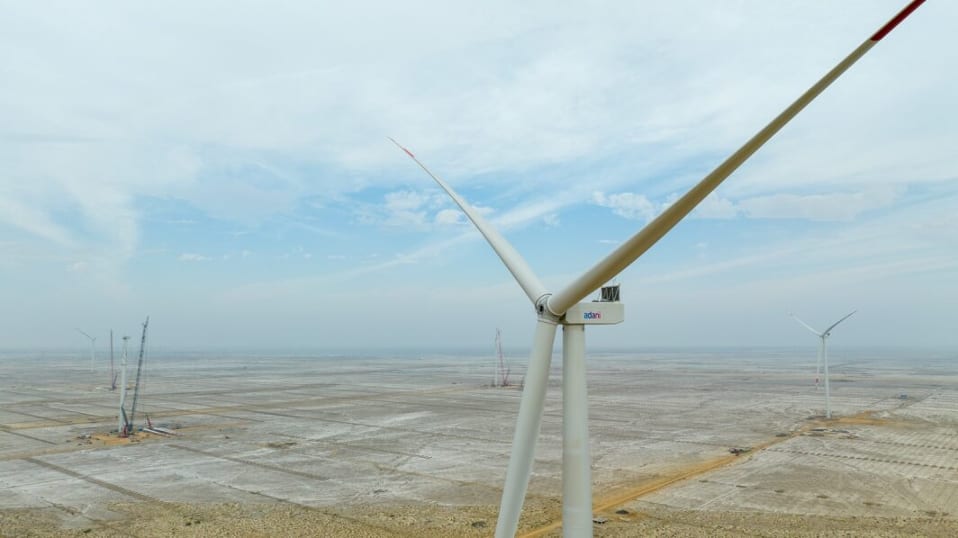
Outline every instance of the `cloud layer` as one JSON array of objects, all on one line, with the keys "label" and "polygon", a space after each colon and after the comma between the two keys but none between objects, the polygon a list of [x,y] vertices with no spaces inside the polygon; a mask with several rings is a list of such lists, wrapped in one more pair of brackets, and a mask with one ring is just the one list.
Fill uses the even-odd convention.
[{"label": "cloud layer", "polygon": [[[472,288],[475,278],[498,290],[508,276],[458,211],[385,137],[394,135],[491,217],[550,282],[561,284],[655,216],[901,7],[901,0],[830,2],[746,2],[715,6],[689,1],[665,3],[639,2],[590,9],[568,4],[495,2],[477,10],[443,2],[318,4],[202,3],[73,5],[8,4],[0,18],[0,118],[0,268],[10,302],[36,301],[0,334],[11,342],[42,341],[45,311],[60,309],[67,327],[88,314],[104,326],[121,313],[164,307],[169,318],[194,299],[217,305],[247,289],[297,289],[316,304],[327,304],[351,281],[385,292],[401,280],[415,290]],[[725,268],[740,268],[743,283],[784,266],[804,264],[787,282],[873,270],[905,280],[923,267],[936,276],[951,266],[958,227],[948,201],[956,196],[958,123],[953,100],[958,91],[958,49],[945,47],[958,6],[941,1],[923,6],[744,166],[640,265],[622,278],[663,283],[724,274]],[[299,314],[290,298],[288,314],[272,313],[278,327]],[[107,297],[98,314],[86,309],[98,297]],[[767,289],[743,285],[757,302]],[[496,310],[477,293],[475,308]],[[905,251],[923,264],[896,262]],[[250,314],[237,325],[266,323]]]}]

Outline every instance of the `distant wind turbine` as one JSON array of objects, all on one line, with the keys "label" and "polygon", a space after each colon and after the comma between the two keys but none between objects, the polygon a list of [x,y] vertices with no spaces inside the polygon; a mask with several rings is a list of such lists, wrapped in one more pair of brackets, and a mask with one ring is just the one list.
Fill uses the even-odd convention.
[{"label": "distant wind turbine", "polygon": [[831,420],[829,373],[827,350],[827,339],[830,335],[832,330],[843,321],[858,311],[853,311],[843,317],[821,332],[818,331],[800,319],[792,313],[790,315],[799,323],[820,338],[821,342],[818,354],[818,365],[816,376],[816,385],[818,382],[818,377],[822,363],[824,366],[824,381],[826,405],[826,418]]},{"label": "distant wind turbine", "polygon": [[116,389],[117,376],[115,372],[114,363],[114,338],[113,331],[111,328],[110,333],[110,369],[111,387],[111,391]]},{"label": "distant wind turbine", "polygon": [[125,437],[129,431],[129,424],[125,410],[125,401],[127,389],[128,342],[130,338],[129,336],[122,336],[123,346],[121,361],[121,378],[119,400],[118,427],[118,436]]},{"label": "distant wind turbine", "polygon": [[563,465],[562,469],[563,533],[566,538],[592,536],[592,497],[590,443],[588,435],[588,407],[584,357],[586,325],[618,323],[624,321],[624,307],[617,299],[597,302],[580,302],[629,266],[657,242],[794,117],[925,0],[912,0],[900,13],[867,39],[715,169],[633,236],[559,292],[553,293],[546,288],[515,248],[479,213],[438,176],[434,174],[410,151],[391,139],[447,193],[472,222],[501,260],[532,303],[537,320],[500,507],[495,536],[505,538],[515,536],[530,476],[542,417],[557,326],[563,326],[562,412],[563,420]]},{"label": "distant wind turbine", "polygon": [[94,371],[95,353],[95,345],[96,337],[91,336],[78,328],[76,328],[77,331],[86,337],[90,340],[90,348],[91,358],[90,369],[92,373]]}]

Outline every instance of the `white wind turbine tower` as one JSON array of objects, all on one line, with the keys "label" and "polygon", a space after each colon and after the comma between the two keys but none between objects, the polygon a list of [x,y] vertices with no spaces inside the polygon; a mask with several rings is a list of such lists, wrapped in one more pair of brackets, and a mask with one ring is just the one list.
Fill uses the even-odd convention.
[{"label": "white wind turbine tower", "polygon": [[75,328],[78,332],[86,337],[90,340],[90,348],[91,360],[90,369],[92,373],[94,371],[95,353],[95,345],[96,337],[91,336],[78,328]]},{"label": "white wind turbine tower", "polygon": [[122,336],[123,346],[121,362],[121,379],[119,399],[118,428],[118,436],[124,437],[126,433],[127,419],[125,412],[125,402],[127,387],[128,342],[130,338],[129,336]]},{"label": "white wind turbine tower", "polygon": [[533,304],[537,321],[496,528],[496,538],[515,536],[530,476],[536,442],[539,433],[556,330],[559,325],[563,325],[563,534],[567,537],[592,536],[591,466],[587,419],[587,392],[584,359],[584,325],[620,323],[624,318],[624,306],[618,302],[579,302],[625,269],[659,240],[780,129],[925,0],[913,0],[907,7],[858,47],[721,164],[637,233],[562,290],[553,294],[544,287],[525,261],[510,243],[444,181],[434,174],[408,150],[393,140],[402,149],[454,200],[488,242]]},{"label": "white wind turbine tower", "polygon": [[829,374],[826,339],[830,336],[831,332],[837,325],[857,312],[857,310],[851,312],[834,323],[822,332],[816,330],[793,314],[790,314],[796,321],[820,338],[821,342],[818,354],[818,371],[824,363],[824,380],[826,409],[825,414],[827,419],[831,419],[830,395]]}]

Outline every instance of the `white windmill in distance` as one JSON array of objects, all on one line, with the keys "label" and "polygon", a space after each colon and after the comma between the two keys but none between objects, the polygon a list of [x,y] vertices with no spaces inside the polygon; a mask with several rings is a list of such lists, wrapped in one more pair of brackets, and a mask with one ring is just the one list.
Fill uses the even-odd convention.
[{"label": "white windmill in distance", "polygon": [[822,363],[824,366],[824,381],[826,408],[825,413],[826,419],[831,419],[830,395],[829,372],[826,342],[832,331],[837,325],[857,312],[857,310],[851,312],[834,323],[822,332],[817,331],[792,313],[789,314],[799,323],[821,339],[821,344],[818,353],[818,364],[816,374],[816,384],[818,384],[818,376],[821,370]]},{"label": "white windmill in distance", "polygon": [[587,393],[584,359],[584,325],[611,324],[624,321],[624,307],[619,301],[579,303],[584,298],[625,269],[659,240],[756,151],[816,97],[925,0],[914,0],[897,15],[857,48],[714,170],[641,230],[558,293],[550,293],[511,244],[444,181],[434,174],[407,149],[394,140],[390,139],[422,168],[458,205],[488,242],[534,305],[537,321],[498,518],[495,537],[500,538],[515,536],[529,479],[542,416],[557,325],[563,325],[563,534],[567,537],[592,536],[591,462],[589,452]]},{"label": "white windmill in distance", "polygon": [[92,373],[94,371],[95,353],[95,345],[96,337],[91,336],[78,328],[76,329],[79,333],[86,337],[90,340],[90,346],[91,360],[90,369]]}]

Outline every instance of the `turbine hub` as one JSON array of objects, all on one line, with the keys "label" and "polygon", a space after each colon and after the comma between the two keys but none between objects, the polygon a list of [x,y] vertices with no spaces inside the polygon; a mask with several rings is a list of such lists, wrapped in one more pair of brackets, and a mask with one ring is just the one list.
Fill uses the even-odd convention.
[{"label": "turbine hub", "polygon": [[535,309],[538,319],[549,323],[556,324],[561,323],[562,315],[558,315],[552,312],[548,305],[549,300],[553,294],[549,293],[545,293],[536,300]]}]

